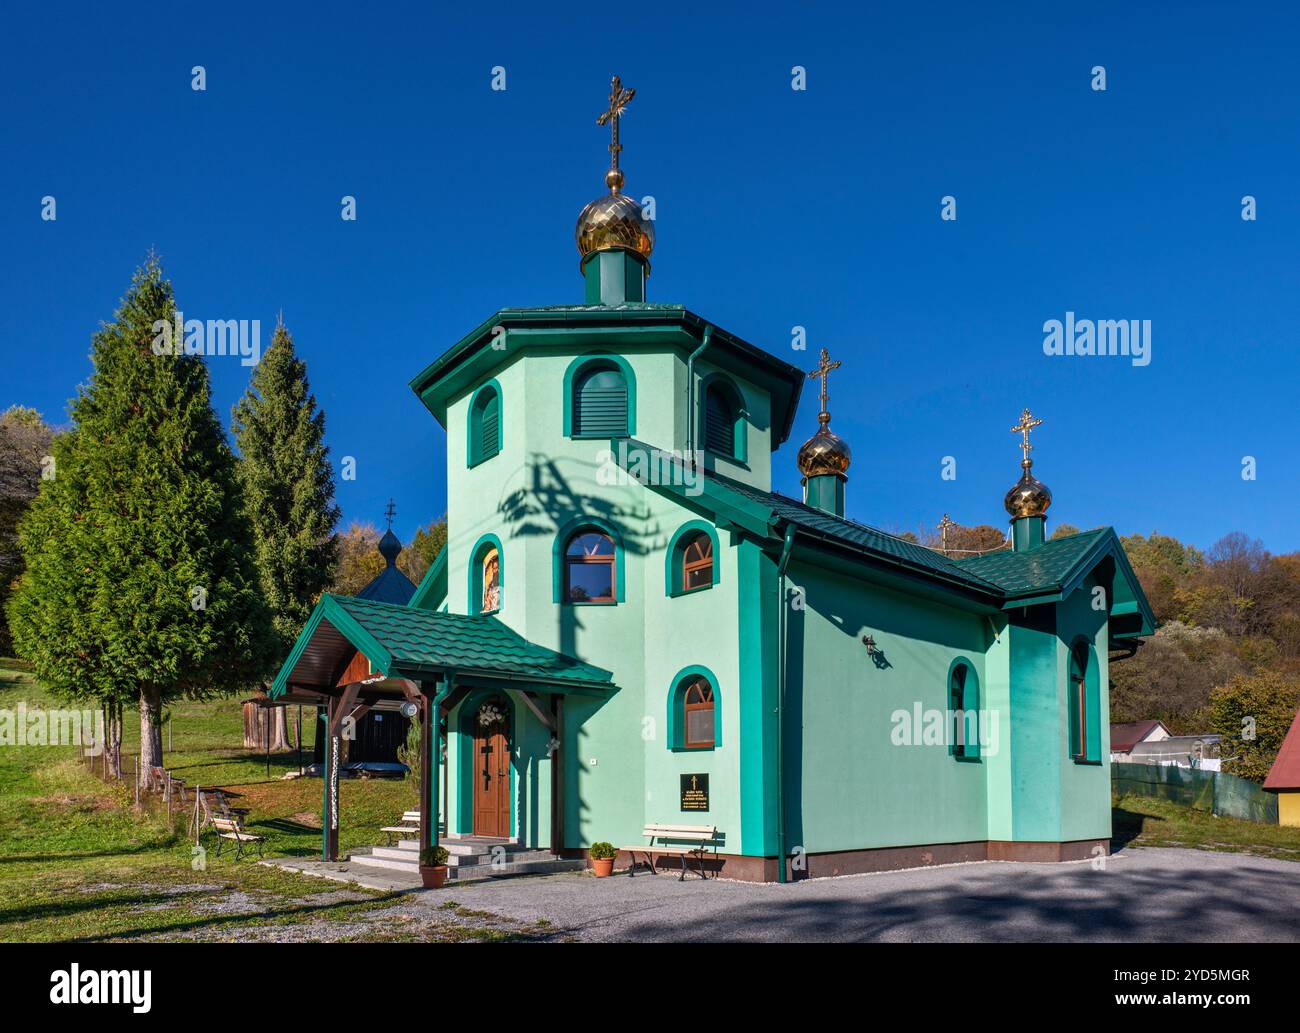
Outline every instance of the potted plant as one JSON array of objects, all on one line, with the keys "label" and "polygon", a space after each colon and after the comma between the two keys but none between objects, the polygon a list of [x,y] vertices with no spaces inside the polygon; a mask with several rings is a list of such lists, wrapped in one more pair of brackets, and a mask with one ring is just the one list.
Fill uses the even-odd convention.
[{"label": "potted plant", "polygon": [[445,847],[441,846],[423,848],[420,853],[420,875],[423,886],[427,889],[439,889],[444,885],[447,877],[449,853]]},{"label": "potted plant", "polygon": [[594,872],[597,878],[601,878],[610,876],[619,851],[609,842],[601,841],[592,844],[589,851]]}]

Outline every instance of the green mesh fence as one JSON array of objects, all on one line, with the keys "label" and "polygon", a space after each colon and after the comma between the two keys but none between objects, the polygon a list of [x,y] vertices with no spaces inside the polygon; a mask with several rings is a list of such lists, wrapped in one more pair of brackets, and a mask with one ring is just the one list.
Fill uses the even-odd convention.
[{"label": "green mesh fence", "polygon": [[1116,763],[1111,766],[1113,791],[1117,794],[1155,797],[1223,816],[1259,822],[1276,824],[1278,819],[1276,794],[1266,792],[1253,782],[1227,773],[1179,767],[1174,765],[1155,765],[1135,763]]}]

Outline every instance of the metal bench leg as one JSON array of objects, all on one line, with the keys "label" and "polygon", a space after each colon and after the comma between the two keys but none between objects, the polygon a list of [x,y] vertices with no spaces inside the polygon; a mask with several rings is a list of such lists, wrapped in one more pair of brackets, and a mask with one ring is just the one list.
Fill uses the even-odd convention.
[{"label": "metal bench leg", "polygon": [[679,877],[679,881],[684,881],[687,869],[686,868],[686,856],[684,853],[679,856],[681,864],[681,873]]}]

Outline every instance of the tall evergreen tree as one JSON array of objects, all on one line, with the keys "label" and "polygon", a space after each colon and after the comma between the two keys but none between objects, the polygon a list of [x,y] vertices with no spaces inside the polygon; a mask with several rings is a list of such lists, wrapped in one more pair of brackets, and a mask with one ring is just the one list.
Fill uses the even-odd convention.
[{"label": "tall evergreen tree", "polygon": [[45,464],[45,458],[49,453],[53,432],[35,409],[16,405],[0,414],[0,655],[10,655],[13,645],[5,615],[6,603],[12,584],[22,571],[22,557],[18,542],[17,526],[37,493],[43,473],[52,472]]},{"label": "tall evergreen tree", "polygon": [[334,500],[334,480],[324,436],[325,419],[310,391],[306,363],[296,356],[291,333],[281,324],[276,327],[273,340],[251,378],[249,389],[233,411],[233,428],[240,457],[238,472],[256,544],[258,565],[265,600],[271,611],[282,657],[287,654],[321,592],[333,581],[337,552],[332,532],[340,514]]},{"label": "tall evergreen tree", "polygon": [[10,603],[9,615],[17,650],[55,692],[70,698],[93,696],[107,704],[138,700],[141,723],[141,766],[162,765],[160,728],[164,703],[180,697],[202,698],[249,687],[269,671],[274,643],[268,613],[261,600],[250,527],[243,510],[234,457],[211,405],[208,372],[201,357],[155,353],[156,327],[175,318],[172,288],[153,255],[135,275],[112,321],[93,336],[94,372],[71,405],[72,430],[54,441],[55,478],[44,482],[19,532],[26,569]]}]

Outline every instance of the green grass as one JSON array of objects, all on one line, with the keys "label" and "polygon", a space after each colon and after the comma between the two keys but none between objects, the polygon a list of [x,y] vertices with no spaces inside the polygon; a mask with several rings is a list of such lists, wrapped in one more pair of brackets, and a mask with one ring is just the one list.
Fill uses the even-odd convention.
[{"label": "green grass", "polygon": [[1300,862],[1300,828],[1278,826],[1224,817],[1152,797],[1124,796],[1113,801],[1113,843],[1117,846],[1185,847],[1206,850],[1236,852]]},{"label": "green grass", "polygon": [[[129,712],[124,735],[126,781],[108,783],[86,769],[74,747],[0,746],[0,941],[88,941],[146,937],[243,938],[251,927],[354,922],[365,913],[391,907],[397,898],[213,854],[213,838],[204,837],[205,855],[197,856],[186,829],[189,814],[142,813],[133,807],[131,764],[138,745],[138,723]],[[181,703],[173,708],[172,751],[165,754],[166,767],[192,785],[228,787],[233,804],[251,809],[245,825],[263,837],[266,856],[320,856],[321,779],[280,780],[282,773],[298,770],[296,754],[272,756],[272,776],[267,778],[265,756],[243,750],[239,702]],[[342,851],[383,841],[377,831],[415,803],[415,786],[400,780],[347,780],[340,783]],[[0,660],[0,708],[14,708],[23,700],[29,709],[59,706],[18,661]],[[422,928],[401,933],[402,938],[445,939],[511,938],[508,932],[466,928],[457,923],[433,930]],[[363,931],[362,938],[391,938],[385,931]]]}]

